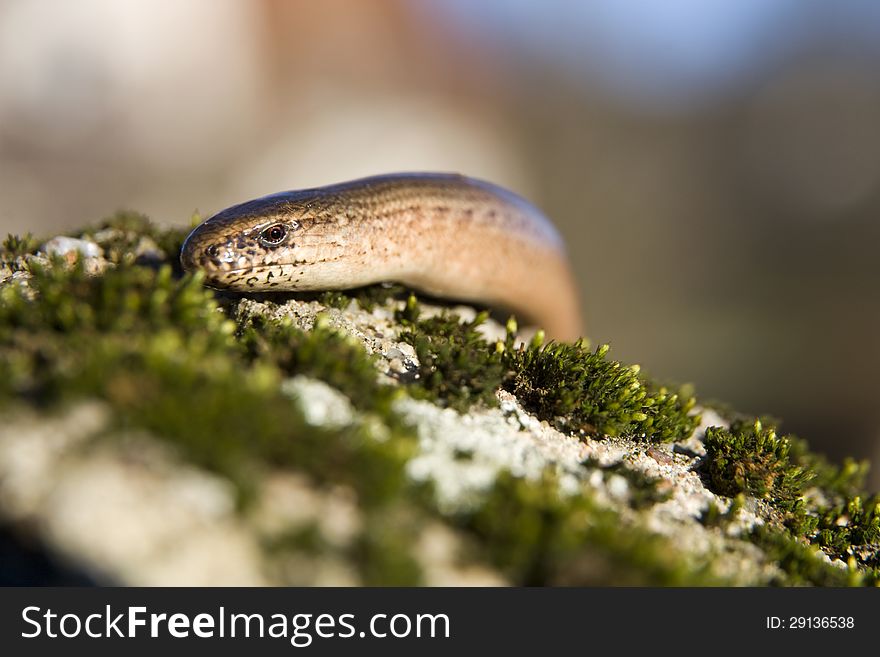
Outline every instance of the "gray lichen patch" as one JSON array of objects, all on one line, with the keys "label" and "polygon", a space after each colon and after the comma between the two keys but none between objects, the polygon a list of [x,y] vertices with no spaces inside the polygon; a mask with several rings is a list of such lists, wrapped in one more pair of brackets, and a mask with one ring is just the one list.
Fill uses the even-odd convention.
[{"label": "gray lichen patch", "polygon": [[56,417],[39,416],[31,412],[16,412],[0,433],[0,495],[4,517],[18,526],[29,527],[58,557],[76,564],[98,582],[123,582],[134,585],[214,585],[218,580],[233,585],[260,585],[268,582],[260,573],[258,547],[236,513],[234,491],[226,480],[176,460],[166,448],[145,434],[129,434],[98,437],[109,428],[109,409],[97,403],[80,404]]},{"label": "gray lichen patch", "polygon": [[281,387],[282,392],[297,401],[305,419],[309,424],[337,429],[350,425],[355,421],[355,410],[348,399],[338,391],[323,382],[300,375],[293,377],[282,382]]},{"label": "gray lichen patch", "polygon": [[427,402],[403,398],[395,404],[395,410],[418,429],[419,451],[407,464],[407,473],[414,481],[432,483],[439,509],[449,512],[479,505],[482,494],[491,489],[499,473],[506,470],[514,476],[534,480],[541,478],[548,467],[555,467],[560,477],[560,493],[577,487],[576,479],[586,474],[581,465],[584,446],[579,441],[559,435],[551,438],[537,428],[523,430],[516,419],[510,417],[501,409],[475,410],[463,415],[453,410],[440,408]]}]

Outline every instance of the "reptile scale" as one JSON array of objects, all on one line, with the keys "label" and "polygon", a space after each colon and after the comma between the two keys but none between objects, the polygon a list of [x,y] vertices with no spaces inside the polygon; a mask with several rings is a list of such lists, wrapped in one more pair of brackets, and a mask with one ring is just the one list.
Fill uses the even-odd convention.
[{"label": "reptile scale", "polygon": [[455,174],[405,173],[370,177],[323,187],[284,192],[249,201],[221,211],[195,228],[184,243],[180,258],[185,271],[203,270],[207,284],[215,288],[256,292],[345,289],[381,282],[398,282],[436,296],[504,308],[545,329],[549,337],[570,342],[583,335],[579,295],[562,239],[550,221],[526,200],[497,185]]}]

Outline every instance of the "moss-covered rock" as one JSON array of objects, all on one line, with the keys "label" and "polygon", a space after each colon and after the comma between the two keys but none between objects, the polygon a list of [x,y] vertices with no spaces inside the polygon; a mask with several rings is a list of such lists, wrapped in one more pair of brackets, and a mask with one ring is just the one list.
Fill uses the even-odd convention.
[{"label": "moss-covered rock", "polygon": [[138,583],[451,584],[862,585],[880,582],[880,505],[862,488],[866,463],[830,464],[797,437],[781,435],[771,422],[738,416],[731,422],[700,406],[692,390],[659,384],[634,366],[614,361],[606,345],[545,343],[542,332],[523,342],[514,319],[501,327],[484,312],[465,307],[445,308],[395,285],[307,295],[229,295],[204,289],[200,277],[181,273],[176,257],[185,231],[161,229],[135,213],[121,213],[99,224],[53,240],[9,236],[0,251],[0,530],[8,542],[43,554],[41,573],[0,567],[2,581],[69,581],[72,574],[97,582]]}]

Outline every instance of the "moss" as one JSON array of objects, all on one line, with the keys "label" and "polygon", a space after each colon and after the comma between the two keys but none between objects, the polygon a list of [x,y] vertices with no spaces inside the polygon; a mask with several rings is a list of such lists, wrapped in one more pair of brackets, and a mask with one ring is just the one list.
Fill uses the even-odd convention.
[{"label": "moss", "polygon": [[72,336],[76,333],[98,333],[138,331],[154,331],[168,326],[189,334],[206,329],[209,336],[221,336],[222,343],[231,345],[229,338],[233,327],[220,315],[211,293],[203,288],[201,275],[173,279],[171,267],[166,266],[157,271],[149,268],[123,265],[101,276],[91,276],[86,273],[81,260],[70,267],[61,266],[58,262],[32,265],[29,286],[36,298],[19,286],[4,286],[0,291],[3,302],[0,308],[0,335],[8,336],[16,330],[51,331],[62,337]]},{"label": "moss", "polygon": [[864,460],[860,462],[848,457],[839,465],[831,463],[822,455],[810,451],[808,443],[797,436],[789,435],[788,439],[791,444],[790,455],[791,461],[806,471],[811,473],[811,485],[823,491],[826,496],[830,496],[838,501],[857,495],[864,490],[870,463]]},{"label": "moss", "polygon": [[[488,313],[480,313],[473,321],[463,322],[455,315],[445,313],[439,316],[408,322],[407,327],[398,337],[414,347],[419,363],[417,382],[411,388],[411,392],[420,397],[433,399],[459,411],[464,411],[476,404],[491,406],[498,404],[495,393],[509,374],[499,351],[490,347],[477,328],[487,320]],[[409,301],[404,312],[417,317],[413,302]]]},{"label": "moss", "polygon": [[[399,502],[406,481],[403,467],[415,447],[415,439],[389,411],[394,389],[378,384],[376,368],[362,346],[320,325],[309,334],[287,325],[262,325],[253,318],[236,317],[241,323],[230,322],[198,275],[177,278],[171,265],[143,266],[125,254],[143,238],[141,217],[121,214],[81,234],[96,236],[118,265],[97,276],[88,275],[81,260],[68,267],[56,258],[47,265],[31,263],[29,284],[0,287],[0,402],[23,398],[46,408],[85,397],[102,399],[112,407],[116,427],[141,427],[169,443],[190,461],[225,476],[238,487],[241,504],[248,504],[262,471],[273,466],[301,470],[318,484],[347,485],[357,493],[360,507],[372,518],[388,517]],[[367,417],[339,430],[309,426],[296,404],[281,392],[280,380],[294,372],[322,378],[351,396],[356,405],[389,420],[379,436],[375,432],[376,423]],[[389,552],[383,547],[404,545],[403,527],[383,538],[382,532],[369,525],[357,545],[355,562],[366,581],[412,583],[419,577],[403,551]],[[175,239],[162,240],[159,232],[145,232],[174,251]]]},{"label": "moss", "polygon": [[[795,531],[788,531],[777,523],[771,522],[753,528],[745,537],[763,550],[767,562],[776,565],[780,571],[771,576],[767,584],[777,586],[867,586],[880,584],[880,569],[866,560],[853,556],[853,545],[843,540],[838,544],[842,550],[836,552],[825,547],[821,543]],[[701,516],[701,522],[708,527],[727,528],[735,519],[745,502],[745,494],[739,494],[732,501],[727,511],[722,511],[715,503],[710,503]],[[840,559],[848,565],[844,568],[831,563],[823,557],[823,553],[834,559]],[[867,551],[876,557],[877,546]],[[804,510],[803,501],[798,501],[799,512]],[[855,551],[864,558],[866,552]],[[817,519],[813,516],[813,529]]]},{"label": "moss", "polygon": [[641,376],[638,366],[626,366],[607,358],[609,347],[605,344],[591,351],[582,340],[573,344],[557,343],[524,346],[509,353],[507,360],[515,373],[506,386],[527,409],[561,429],[596,436],[616,436],[625,435],[648,438],[660,442],[681,439],[691,435],[700,418],[691,412],[696,402],[689,388],[682,388],[676,393]]},{"label": "moss", "polygon": [[863,500],[860,495],[848,499],[845,503],[825,509],[819,516],[811,543],[818,546],[829,556],[850,562],[863,571],[872,582],[880,582],[880,496],[873,496]]},{"label": "moss", "polygon": [[[148,248],[156,246],[162,262],[166,262],[174,268],[176,273],[180,273],[179,254],[182,244],[188,233],[188,228],[161,228],[151,222],[145,215],[130,211],[121,211],[94,225],[72,235],[76,237],[89,239],[102,247],[106,259],[113,263],[133,262]],[[154,249],[151,255],[157,255]]]},{"label": "moss", "polygon": [[353,561],[358,564],[366,585],[371,586],[416,586],[424,583],[421,567],[415,557],[414,539],[419,533],[415,530],[419,525],[419,515],[404,502],[382,510],[382,514],[370,514],[364,530],[350,552]]},{"label": "moss", "polygon": [[312,556],[318,556],[327,553],[331,548],[325,538],[318,522],[312,521],[285,530],[262,541],[262,549],[271,556],[282,556],[291,552],[306,554]]},{"label": "moss", "polygon": [[399,504],[389,508],[383,508],[381,513],[367,518],[364,524],[366,530],[356,537],[352,545],[343,547],[329,543],[317,522],[311,522],[285,531],[264,541],[262,547],[269,556],[282,562],[290,553],[318,558],[330,557],[353,564],[360,575],[363,584],[369,586],[417,586],[423,584],[422,568],[412,555],[411,513],[401,512]]},{"label": "moss", "polygon": [[700,516],[700,522],[707,527],[727,528],[736,520],[737,516],[745,503],[745,496],[741,494],[733,498],[727,510],[722,510],[720,506],[711,500]]},{"label": "moss", "polygon": [[[733,421],[729,430],[714,426],[707,430],[705,440],[707,454],[703,468],[708,487],[722,495],[751,495],[768,501],[778,515],[778,520],[756,530],[752,536],[783,569],[786,576],[777,583],[790,584],[811,583],[821,585],[869,584],[880,582],[880,497],[870,497],[865,504],[861,495],[851,495],[864,481],[866,465],[850,460],[839,467],[831,465],[820,456],[810,453],[803,441],[792,436],[778,436],[774,427],[765,427],[760,418],[749,424],[742,420]],[[817,547],[832,559],[838,559],[849,564],[848,573],[816,557]],[[831,504],[818,502],[805,496],[808,484],[821,491],[820,500],[832,500]]]},{"label": "moss", "polygon": [[548,471],[542,480],[533,483],[506,473],[500,475],[484,503],[479,508],[454,518],[459,524],[477,538],[488,560],[517,584],[524,585],[708,585],[724,583],[711,574],[706,564],[692,563],[664,539],[634,526],[622,526],[619,515],[596,505],[587,494],[561,496],[557,478]]},{"label": "moss", "polygon": [[366,425],[355,424],[341,429],[329,430],[308,425],[295,405],[278,393],[276,372],[257,369],[248,370],[218,371],[216,378],[204,376],[191,367],[169,367],[165,377],[151,362],[150,373],[155,381],[140,382],[140,393],[130,406],[117,405],[123,416],[137,426],[143,426],[185,450],[190,459],[224,474],[240,484],[252,483],[249,470],[257,466],[289,467],[307,472],[317,483],[350,485],[357,493],[361,504],[369,507],[382,504],[396,495],[404,482],[402,466],[409,454],[400,440],[390,443],[377,440]]},{"label": "moss", "polygon": [[565,431],[576,431],[583,435],[606,436],[633,435],[659,441],[668,441],[690,436],[700,418],[690,412],[696,403],[691,390],[685,386],[676,393],[639,375],[639,366],[627,367],[606,358],[607,344],[591,352],[584,342],[543,344],[540,332],[532,343],[515,348],[516,321],[509,320],[506,341],[490,345],[477,328],[488,319],[488,312],[479,313],[473,321],[465,322],[452,313],[421,320],[418,303],[412,296],[397,317],[406,327],[399,338],[415,347],[420,364],[416,395],[436,400],[462,412],[476,403],[491,405],[496,404],[495,391],[502,386],[515,394],[525,408]]},{"label": "moss", "polygon": [[406,299],[404,306],[395,312],[395,319],[404,326],[413,327],[419,320],[421,313],[421,307],[415,294],[411,293]]},{"label": "moss", "polygon": [[[837,501],[854,496],[864,491],[865,483],[869,469],[869,464],[866,460],[858,461],[848,457],[839,465],[831,463],[822,455],[811,450],[807,441],[793,434],[786,434],[785,439],[788,444],[788,458],[790,463],[809,473],[810,485],[821,490],[824,495],[833,497]],[[752,425],[757,421],[766,429],[778,432],[782,422],[779,418],[766,414],[755,417],[736,412],[731,406],[717,401],[710,402],[700,401],[703,408],[711,408],[729,422],[731,429],[735,430]]]},{"label": "moss", "polygon": [[[202,287],[200,276],[173,279],[167,266],[157,271],[132,265],[122,265],[100,277],[85,276],[81,268],[35,268],[30,287],[38,294],[34,300],[19,286],[0,289],[0,353],[6,366],[4,382],[8,389],[44,404],[84,396],[97,396],[112,403],[121,424],[143,427],[172,442],[192,460],[226,475],[246,490],[251,480],[249,470],[257,464],[301,467],[323,482],[349,482],[368,504],[391,496],[402,484],[407,441],[386,443],[371,439],[366,426],[353,426],[335,432],[308,426],[296,406],[281,393],[279,384],[284,372],[269,356],[242,359],[239,344],[232,339],[235,326],[220,313],[210,291]],[[337,339],[315,333],[310,348],[318,352],[322,338],[329,347],[338,347]]]},{"label": "moss", "polygon": [[25,258],[28,254],[33,254],[39,246],[39,242],[30,232],[22,236],[9,234],[0,247],[0,268],[8,268],[11,272],[20,271],[26,269]]},{"label": "moss", "polygon": [[409,293],[403,286],[396,284],[378,284],[345,290],[333,290],[320,293],[316,295],[318,301],[326,306],[342,310],[348,307],[353,300],[365,311],[371,312],[377,307],[386,305],[390,299],[405,298]]},{"label": "moss", "polygon": [[202,287],[200,276],[174,280],[168,266],[158,271],[141,267],[123,266],[102,276],[87,276],[80,261],[70,267],[32,263],[29,286],[9,285],[0,289],[0,359],[3,374],[0,389],[21,394],[37,402],[48,403],[65,395],[75,395],[91,389],[86,381],[80,380],[79,374],[90,366],[91,359],[107,359],[112,352],[135,352],[150,339],[157,343],[171,335],[199,356],[213,348],[232,348],[231,335],[233,326],[220,315],[211,295]]},{"label": "moss", "polygon": [[367,354],[362,344],[355,339],[332,329],[319,317],[311,331],[302,331],[288,320],[279,322],[238,309],[235,313],[237,328],[236,337],[247,359],[252,362],[263,360],[271,361],[286,375],[304,374],[324,381],[344,393],[358,409],[379,412],[386,421],[393,422],[391,403],[397,395],[397,388],[377,383],[376,358]]},{"label": "moss", "polygon": [[[407,481],[404,467],[416,448],[415,437],[391,410],[398,388],[378,383],[375,362],[357,342],[318,319],[312,331],[246,313],[247,304],[220,304],[197,276],[181,276],[176,256],[186,230],[160,230],[135,213],[122,213],[74,235],[97,241],[113,265],[100,275],[88,276],[82,263],[30,258],[39,242],[31,237],[6,239],[2,252],[4,267],[29,270],[28,283],[0,286],[0,404],[21,399],[45,409],[86,397],[103,399],[112,409],[116,427],[143,427],[173,446],[190,461],[224,475],[237,485],[244,506],[265,469],[279,467],[303,471],[318,485],[344,485],[355,491],[365,527],[352,546],[340,551],[370,584],[414,584],[423,578],[413,554],[412,535],[439,512],[431,495]],[[689,436],[696,424],[691,391],[672,392],[630,367],[609,359],[607,346],[592,350],[585,344],[544,344],[540,332],[531,344],[515,347],[516,322],[510,322],[506,339],[492,344],[479,332],[485,314],[468,323],[451,314],[425,319],[412,295],[396,314],[422,365],[418,382],[404,389],[461,410],[476,404],[492,405],[499,386],[514,392],[527,409],[563,430],[595,436],[624,435],[667,441]],[[837,468],[792,436],[778,437],[769,420],[758,425],[738,419],[729,429],[713,428],[707,436],[706,479],[717,493],[735,496],[731,511],[707,510],[702,520],[708,526],[729,524],[747,494],[765,499],[770,508],[768,523],[749,536],[780,568],[777,584],[868,584],[878,582],[878,501],[862,492],[866,465],[850,461]],[[502,474],[480,506],[447,518],[474,537],[478,553],[518,584],[725,584],[712,574],[710,556],[697,558],[596,504],[587,493],[560,496],[558,480],[549,471],[540,482]],[[281,393],[281,380],[296,373],[322,379],[348,396],[358,411],[352,425],[333,429],[309,426],[296,403]],[[620,465],[605,470],[628,478],[634,508],[646,509],[665,498],[662,481],[640,475]],[[373,286],[324,298],[331,306],[356,302],[366,309],[402,297],[403,289]],[[272,548],[321,552],[327,546],[305,529]],[[816,555],[819,549],[850,564],[842,570]]]},{"label": "moss", "polygon": [[755,528],[750,538],[764,550],[768,562],[776,564],[781,572],[770,579],[769,584],[779,586],[800,586],[807,585],[836,587],[865,585],[870,583],[862,573],[851,568],[843,569],[833,565],[822,558],[821,552],[814,547],[789,535],[764,526]]},{"label": "moss", "polygon": [[39,241],[29,232],[22,236],[9,234],[3,242],[2,247],[2,255],[4,260],[8,258],[12,259],[33,253],[39,245]]},{"label": "moss", "polygon": [[342,310],[348,307],[354,298],[342,291],[332,290],[320,294],[317,299],[325,306]]},{"label": "moss", "polygon": [[812,473],[791,463],[789,459],[791,443],[787,437],[777,435],[773,428],[765,428],[758,419],[752,425],[734,424],[729,430],[722,427],[711,427],[707,429],[704,441],[707,452],[703,466],[707,486],[716,493],[728,496],[735,496],[742,493],[769,500],[777,504],[790,503],[799,498]]},{"label": "moss", "polygon": [[862,546],[880,543],[880,497],[875,496],[863,502],[861,497],[856,496],[843,505],[834,507],[822,516],[817,526],[817,543],[833,549],[836,553],[842,555],[855,546]]},{"label": "moss", "polygon": [[[412,584],[421,581],[421,572],[411,553],[412,519],[398,509],[405,485],[403,466],[414,447],[411,438],[399,433],[384,441],[373,440],[363,424],[332,431],[308,426],[296,406],[279,393],[281,377],[304,372],[324,379],[343,390],[363,409],[382,410],[390,403],[390,388],[377,384],[375,367],[360,347],[320,323],[308,334],[287,324],[238,315],[230,323],[219,310],[211,292],[202,287],[199,277],[174,278],[171,269],[141,267],[123,260],[117,268],[97,277],[87,276],[81,266],[36,268],[31,283],[34,296],[19,286],[3,288],[0,345],[28,362],[8,380],[44,403],[89,395],[109,401],[121,425],[144,427],[174,445],[191,461],[219,472],[238,484],[246,502],[260,467],[277,466],[301,469],[319,482],[351,485],[370,518],[351,555],[367,583]],[[585,502],[564,502],[550,486],[503,478],[484,509],[469,521],[486,542],[486,547],[519,583],[564,580],[566,571],[555,566],[554,554],[573,559],[587,549],[593,536],[575,522]],[[423,330],[434,327],[453,347],[465,351],[486,345],[475,330],[483,318],[465,325],[446,317],[421,324]],[[610,516],[600,524],[608,558],[618,558],[610,545],[620,537]],[[496,507],[503,502],[523,517],[522,522],[497,524]],[[627,553],[647,561],[650,538],[641,535]],[[537,532],[537,544],[525,536],[505,536],[504,524],[511,533]],[[56,349],[42,357],[27,345]],[[673,577],[663,566],[655,577]]]}]

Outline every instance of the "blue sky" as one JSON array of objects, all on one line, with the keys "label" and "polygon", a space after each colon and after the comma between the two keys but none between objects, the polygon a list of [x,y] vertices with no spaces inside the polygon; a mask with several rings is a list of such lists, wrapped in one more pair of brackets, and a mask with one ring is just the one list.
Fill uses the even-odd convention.
[{"label": "blue sky", "polygon": [[638,101],[660,104],[697,101],[721,95],[771,62],[808,44],[823,43],[880,56],[880,0],[434,0],[432,11],[445,15],[475,37],[492,40],[500,46],[554,65],[587,83],[599,84],[611,92]]}]

